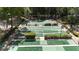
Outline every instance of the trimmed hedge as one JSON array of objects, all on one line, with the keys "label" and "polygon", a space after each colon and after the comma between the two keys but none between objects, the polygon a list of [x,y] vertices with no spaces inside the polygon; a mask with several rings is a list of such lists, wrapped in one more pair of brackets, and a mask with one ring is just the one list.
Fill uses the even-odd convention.
[{"label": "trimmed hedge", "polygon": [[43,25],[45,26],[51,26],[51,24],[50,23],[46,23],[46,24]]},{"label": "trimmed hedge", "polygon": [[58,26],[58,24],[50,24],[53,26]]},{"label": "trimmed hedge", "polygon": [[49,34],[45,35],[45,40],[50,39],[70,39],[72,37],[66,33],[58,33],[56,34]]},{"label": "trimmed hedge", "polygon": [[25,35],[26,39],[26,41],[35,41],[35,36],[37,35],[33,32],[25,32],[27,33],[22,33]]},{"label": "trimmed hedge", "polygon": [[37,35],[33,32],[24,32],[26,33],[21,33],[24,34],[26,36],[33,36]]}]

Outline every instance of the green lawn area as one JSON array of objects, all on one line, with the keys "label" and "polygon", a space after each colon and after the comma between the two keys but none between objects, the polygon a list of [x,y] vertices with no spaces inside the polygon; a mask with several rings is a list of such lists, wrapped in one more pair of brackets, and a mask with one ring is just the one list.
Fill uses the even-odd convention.
[{"label": "green lawn area", "polygon": [[41,43],[39,41],[35,41],[33,42],[26,42],[20,43],[23,45],[39,45]]},{"label": "green lawn area", "polygon": [[64,46],[63,48],[67,51],[79,51],[79,46]]},{"label": "green lawn area", "polygon": [[19,51],[42,51],[42,47],[20,47],[16,50]]},{"label": "green lawn area", "polygon": [[47,44],[50,45],[63,45],[70,44],[65,40],[47,40]]}]

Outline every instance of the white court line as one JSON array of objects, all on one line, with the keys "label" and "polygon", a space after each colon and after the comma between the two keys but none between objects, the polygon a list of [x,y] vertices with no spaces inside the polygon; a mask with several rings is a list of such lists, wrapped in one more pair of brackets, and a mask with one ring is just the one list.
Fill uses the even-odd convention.
[{"label": "white court line", "polygon": [[17,47],[37,47],[44,46],[49,47],[53,47],[56,46],[54,47],[59,46],[57,47],[64,46],[79,46],[79,45],[20,45]]}]

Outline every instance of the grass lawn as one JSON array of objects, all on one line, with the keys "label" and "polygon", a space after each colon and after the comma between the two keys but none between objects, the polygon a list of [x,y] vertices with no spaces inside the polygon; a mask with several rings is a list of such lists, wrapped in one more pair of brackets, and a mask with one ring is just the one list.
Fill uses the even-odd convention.
[{"label": "grass lawn", "polygon": [[70,44],[65,40],[47,40],[47,44],[50,45],[63,45]]},{"label": "grass lawn", "polygon": [[63,48],[67,51],[79,51],[79,46],[64,46]]},{"label": "grass lawn", "polygon": [[20,47],[16,50],[19,51],[42,51],[42,47]]}]

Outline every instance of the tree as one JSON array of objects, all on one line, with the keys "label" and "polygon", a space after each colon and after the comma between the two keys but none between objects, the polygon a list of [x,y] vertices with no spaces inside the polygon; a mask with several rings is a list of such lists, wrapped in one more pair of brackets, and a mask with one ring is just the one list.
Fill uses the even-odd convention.
[{"label": "tree", "polygon": [[[20,7],[16,8],[18,7],[5,7],[3,8],[2,8],[1,12],[3,13],[1,15],[2,19],[3,19],[7,21],[7,25],[8,24],[10,20],[11,27],[13,27],[12,20],[12,18],[15,16],[19,16],[17,17],[24,15],[24,9]],[[11,18],[11,20],[8,19]]]},{"label": "tree", "polygon": [[24,15],[26,16],[30,16],[28,15],[32,13],[32,10],[28,7],[24,7]]}]

